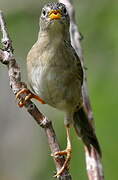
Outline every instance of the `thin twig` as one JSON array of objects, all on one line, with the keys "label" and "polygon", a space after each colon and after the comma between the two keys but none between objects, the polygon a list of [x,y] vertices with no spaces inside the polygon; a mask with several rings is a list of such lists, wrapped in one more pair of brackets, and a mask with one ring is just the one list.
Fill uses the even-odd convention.
[{"label": "thin twig", "polygon": [[[13,54],[13,51],[12,42],[9,36],[7,28],[4,17],[2,12],[0,10],[0,27],[2,34],[2,40],[3,50],[0,49],[0,61],[4,64],[6,64],[8,68],[8,72],[9,78],[10,86],[14,94],[15,94],[23,88],[27,88],[27,85],[23,82],[21,82],[21,76],[20,69],[17,63]],[[27,110],[39,125],[43,128],[44,128],[48,141],[48,143],[52,153],[53,154],[58,151],[60,151],[59,145],[57,141],[56,135],[53,128],[52,124],[53,123],[49,120],[39,111],[34,103],[30,101],[28,101],[25,105],[25,107]],[[57,171],[61,169],[65,160],[63,156],[61,157],[54,158],[54,160],[56,167]],[[68,171],[69,170],[64,170],[63,174],[57,179],[62,180],[72,180],[71,176]],[[21,95],[20,98],[23,98],[23,95]]]},{"label": "thin twig", "polygon": [[[81,36],[78,30],[78,28],[76,24],[75,17],[75,12],[74,8],[72,4],[72,0],[60,0],[58,1],[66,5],[67,8],[70,16],[70,29],[71,41],[72,45],[75,49],[78,55],[79,56],[84,70],[83,54],[80,41],[81,41]],[[87,172],[89,180],[103,180],[104,178],[103,169],[100,157],[99,156],[99,155],[95,149],[95,148],[92,147],[92,149],[91,156],[87,149],[85,146],[86,165],[87,171]],[[87,81],[85,71],[84,73],[84,77],[83,94],[83,100],[84,104],[88,117],[89,122],[93,125],[94,124],[93,119],[93,114],[90,101],[89,98],[87,87]]]}]

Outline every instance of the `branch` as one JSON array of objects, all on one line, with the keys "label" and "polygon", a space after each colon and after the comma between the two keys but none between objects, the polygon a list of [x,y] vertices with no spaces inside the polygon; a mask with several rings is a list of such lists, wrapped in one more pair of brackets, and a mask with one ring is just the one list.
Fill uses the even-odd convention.
[{"label": "branch", "polygon": [[[20,69],[14,57],[13,52],[12,42],[9,36],[5,22],[5,20],[2,12],[0,10],[0,27],[2,34],[2,42],[1,40],[4,50],[0,49],[0,62],[8,66],[8,71],[10,86],[15,96],[17,93],[17,92],[24,88],[27,88],[27,85],[23,82],[21,82],[21,76]],[[44,128],[48,141],[48,143],[52,153],[53,154],[58,151],[60,151],[59,145],[57,141],[56,135],[53,128],[52,123],[52,122],[45,117],[37,108],[35,104],[31,101],[28,101],[25,105],[25,107],[30,114],[41,127]],[[58,157],[54,158],[54,162],[56,166],[57,171],[60,170],[63,165],[65,160],[63,156],[62,157]],[[62,180],[72,180],[71,176],[68,171],[69,170],[65,170],[62,175],[57,179]],[[24,98],[22,94],[20,97],[20,98]]]},{"label": "branch", "polygon": [[[78,33],[78,28],[76,24],[75,17],[75,12],[74,8],[72,4],[72,0],[60,0],[58,1],[66,5],[67,8],[70,16],[70,29],[71,41],[72,45],[75,49],[78,55],[79,56],[84,70],[83,54],[80,42],[81,38],[81,36],[79,32]],[[104,178],[103,169],[99,155],[95,149],[96,148],[91,147],[92,149],[91,156],[86,147],[85,147],[86,165],[87,171],[87,172],[89,180],[103,180]],[[86,74],[84,71],[84,76],[83,93],[83,100],[84,104],[88,117],[89,122],[93,125],[93,114],[90,102],[87,87],[87,83]]]}]

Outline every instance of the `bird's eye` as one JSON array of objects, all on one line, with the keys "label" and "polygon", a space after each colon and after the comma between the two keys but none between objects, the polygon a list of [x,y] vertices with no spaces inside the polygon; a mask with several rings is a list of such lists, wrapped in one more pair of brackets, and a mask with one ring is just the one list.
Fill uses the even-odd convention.
[{"label": "bird's eye", "polygon": [[46,15],[46,11],[44,9],[43,12],[42,12],[44,16]]},{"label": "bird's eye", "polygon": [[65,7],[63,11],[65,15],[66,13],[67,15],[67,11]]}]

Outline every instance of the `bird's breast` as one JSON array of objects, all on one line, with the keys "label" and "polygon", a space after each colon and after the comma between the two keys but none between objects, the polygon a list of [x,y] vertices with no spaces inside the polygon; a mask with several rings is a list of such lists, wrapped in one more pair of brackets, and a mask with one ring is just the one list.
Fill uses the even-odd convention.
[{"label": "bird's breast", "polygon": [[[40,53],[37,57],[37,63],[34,63],[33,67],[31,69],[28,74],[29,74],[30,83],[35,92],[48,104],[59,109],[64,110],[69,108],[70,107],[66,107],[71,104],[73,107],[73,104],[77,104],[78,102],[78,98],[80,97],[79,92],[81,88],[80,87],[80,83],[76,77],[74,73],[74,69],[73,68],[72,63],[65,54],[64,51],[63,47],[60,47],[59,49],[52,46],[51,48],[47,48],[44,52]],[[75,92],[73,94],[73,88]],[[78,87],[78,88],[75,87],[79,86]]]}]

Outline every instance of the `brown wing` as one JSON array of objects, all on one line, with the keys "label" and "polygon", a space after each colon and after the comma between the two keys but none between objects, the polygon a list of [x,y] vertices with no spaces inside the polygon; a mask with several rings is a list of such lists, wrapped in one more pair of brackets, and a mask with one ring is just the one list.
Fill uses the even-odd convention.
[{"label": "brown wing", "polygon": [[81,82],[81,86],[83,83],[83,78],[84,74],[82,65],[79,57],[75,51],[73,47],[72,47],[74,55],[76,59],[75,58],[76,62],[76,63],[78,71],[78,76]]},{"label": "brown wing", "polygon": [[65,42],[65,43],[68,49],[71,53],[72,56],[74,56],[74,58],[72,58],[74,62],[72,63],[75,63],[76,66],[77,76],[80,80],[81,82],[81,86],[83,83],[83,78],[84,74],[82,65],[80,59],[75,50],[72,46],[70,42],[66,41]]}]

